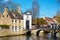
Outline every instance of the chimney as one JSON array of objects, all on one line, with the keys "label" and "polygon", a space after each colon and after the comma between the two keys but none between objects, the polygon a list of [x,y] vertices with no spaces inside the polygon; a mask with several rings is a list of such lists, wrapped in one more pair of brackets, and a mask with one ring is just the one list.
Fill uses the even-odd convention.
[{"label": "chimney", "polygon": [[18,13],[21,14],[21,9],[19,4],[18,7]]}]

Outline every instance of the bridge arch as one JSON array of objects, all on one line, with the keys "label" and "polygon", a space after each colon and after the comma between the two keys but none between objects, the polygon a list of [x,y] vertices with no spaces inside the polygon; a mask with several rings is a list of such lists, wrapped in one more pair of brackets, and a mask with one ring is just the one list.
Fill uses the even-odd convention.
[{"label": "bridge arch", "polygon": [[39,30],[36,32],[36,36],[38,36],[43,35],[45,31],[43,30]]},{"label": "bridge arch", "polygon": [[39,36],[39,34],[41,30],[39,30],[36,32],[36,36]]},{"label": "bridge arch", "polygon": [[26,34],[27,36],[31,36],[31,30],[29,31],[27,31]]}]

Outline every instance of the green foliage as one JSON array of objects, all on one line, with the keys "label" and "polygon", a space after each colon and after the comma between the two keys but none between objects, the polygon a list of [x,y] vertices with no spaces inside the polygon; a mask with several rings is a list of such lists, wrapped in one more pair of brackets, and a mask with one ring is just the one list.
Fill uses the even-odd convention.
[{"label": "green foliage", "polygon": [[38,19],[38,24],[41,25],[45,24],[46,22],[43,18],[39,18],[41,19]]},{"label": "green foliage", "polygon": [[57,19],[57,21],[60,25],[60,11],[57,11],[56,15]]},{"label": "green foliage", "polygon": [[58,16],[57,21],[60,25],[60,17],[59,18]]},{"label": "green foliage", "polygon": [[0,25],[1,28],[4,29],[9,29],[9,25]]}]

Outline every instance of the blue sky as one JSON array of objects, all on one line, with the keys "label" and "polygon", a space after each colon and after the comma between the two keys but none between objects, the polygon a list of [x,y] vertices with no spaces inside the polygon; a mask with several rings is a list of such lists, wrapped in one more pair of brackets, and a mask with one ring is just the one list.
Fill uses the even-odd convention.
[{"label": "blue sky", "polygon": [[[56,15],[57,10],[60,8],[58,5],[57,0],[38,0],[39,6],[40,6],[39,11],[39,17],[42,17],[43,15],[49,17],[54,17],[52,16]],[[32,4],[33,0],[10,0],[16,3],[21,5],[21,8],[22,12],[28,11],[27,10],[32,8]]]}]

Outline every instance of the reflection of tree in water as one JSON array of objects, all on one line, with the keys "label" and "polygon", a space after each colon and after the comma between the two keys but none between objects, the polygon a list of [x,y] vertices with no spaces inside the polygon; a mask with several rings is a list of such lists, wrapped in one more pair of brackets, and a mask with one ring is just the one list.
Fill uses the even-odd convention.
[{"label": "reflection of tree in water", "polygon": [[32,36],[32,40],[40,40],[40,37],[38,36]]},{"label": "reflection of tree in water", "polygon": [[46,37],[37,36],[34,36],[33,35],[32,40],[54,40],[52,38]]},{"label": "reflection of tree in water", "polygon": [[36,40],[40,40],[40,37],[38,36],[37,35]]},{"label": "reflection of tree in water", "polygon": [[59,40],[57,38],[53,38],[53,40]]},{"label": "reflection of tree in water", "polygon": [[11,37],[1,37],[0,40],[60,40],[59,38],[54,38],[50,37],[52,38],[47,37],[43,37],[37,36],[13,36]]}]

